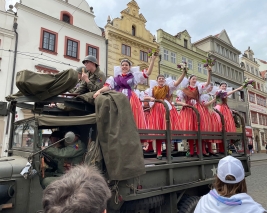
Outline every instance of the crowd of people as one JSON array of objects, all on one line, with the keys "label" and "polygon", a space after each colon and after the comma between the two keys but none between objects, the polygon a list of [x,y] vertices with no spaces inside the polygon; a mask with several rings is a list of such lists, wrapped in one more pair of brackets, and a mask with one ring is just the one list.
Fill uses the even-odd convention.
[{"label": "crowd of people", "polygon": [[[87,56],[83,62],[87,71],[82,73],[81,78],[82,82],[79,87],[73,92],[79,94],[90,91],[95,93],[93,97],[96,98],[104,92],[111,90],[123,93],[129,100],[135,121],[138,129],[166,130],[165,108],[162,103],[155,102],[155,99],[164,101],[168,106],[170,113],[171,130],[197,131],[198,123],[196,114],[192,108],[193,107],[197,109],[200,115],[200,127],[201,131],[207,131],[218,132],[222,131],[222,126],[220,116],[212,109],[214,107],[223,114],[226,125],[225,128],[226,132],[236,132],[235,124],[232,113],[227,104],[227,97],[231,95],[239,90],[243,89],[243,86],[231,91],[227,90],[227,83],[223,82],[217,87],[211,83],[211,78],[212,66],[207,66],[208,74],[206,82],[199,82],[194,74],[186,77],[186,69],[175,81],[162,75],[158,75],[156,80],[150,80],[150,88],[143,92],[137,91],[136,85],[145,83],[152,72],[154,64],[157,54],[153,53],[150,64],[147,69],[141,70],[138,66],[134,67],[128,59],[122,59],[120,66],[114,67],[114,75],[106,79],[102,72],[99,70],[99,66],[96,59],[91,56]],[[206,140],[202,142],[202,152],[204,156],[214,155],[211,143],[217,144],[217,149],[219,153],[224,153],[224,146],[221,140]],[[156,151],[158,159],[162,159],[162,144],[163,140],[156,140]],[[197,149],[195,154],[194,144],[194,140],[188,140],[190,152],[190,156],[199,155],[198,145],[196,144]],[[173,94],[175,90],[177,97],[176,102],[183,107],[179,113],[173,104]],[[149,143],[147,151],[152,151],[151,141],[141,141],[144,143]],[[145,103],[142,101],[149,101],[150,103]],[[177,143],[174,148],[177,149]]]}]

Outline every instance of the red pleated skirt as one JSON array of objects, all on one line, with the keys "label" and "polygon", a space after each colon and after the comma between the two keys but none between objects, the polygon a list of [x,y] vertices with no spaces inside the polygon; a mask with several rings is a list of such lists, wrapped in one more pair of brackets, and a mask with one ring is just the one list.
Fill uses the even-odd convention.
[{"label": "red pleated skirt", "polygon": [[147,125],[145,119],[145,115],[143,109],[142,104],[137,96],[133,91],[130,99],[130,103],[134,118],[138,129],[147,129]]},{"label": "red pleated skirt", "polygon": [[228,132],[236,132],[235,122],[234,121],[231,110],[229,108],[226,104],[218,105],[218,104],[214,107],[219,111],[220,111],[224,118],[225,122],[225,131]]},{"label": "red pleated skirt", "polygon": [[[160,103],[155,102],[153,106],[150,111],[150,116],[148,119],[148,127],[149,129],[160,130],[166,130],[166,113],[164,105]],[[170,111],[170,119],[171,129],[174,130],[179,130],[179,115],[177,111],[173,105],[172,108]]]},{"label": "red pleated skirt", "polygon": [[[195,112],[192,108],[187,107],[183,107],[180,113],[180,121],[179,128],[180,130],[193,131],[197,131],[198,129],[197,116]],[[198,103],[193,106],[198,110],[200,117],[200,130],[203,131],[209,131],[210,127],[209,128],[210,122],[209,116],[206,116],[205,108],[199,103]]]}]

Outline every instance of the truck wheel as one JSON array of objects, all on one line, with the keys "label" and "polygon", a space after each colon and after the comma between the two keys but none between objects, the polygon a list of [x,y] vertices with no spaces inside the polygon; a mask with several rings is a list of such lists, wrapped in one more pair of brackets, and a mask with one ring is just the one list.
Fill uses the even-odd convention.
[{"label": "truck wheel", "polygon": [[186,197],[182,198],[178,204],[178,212],[181,213],[193,213],[200,198],[197,196],[184,196]]},{"label": "truck wheel", "polygon": [[121,208],[121,213],[128,213],[129,211],[146,210],[152,209],[162,206],[164,202],[164,197],[163,195],[160,195],[152,197],[143,199],[141,199],[132,201],[128,201],[124,202],[124,203]]}]

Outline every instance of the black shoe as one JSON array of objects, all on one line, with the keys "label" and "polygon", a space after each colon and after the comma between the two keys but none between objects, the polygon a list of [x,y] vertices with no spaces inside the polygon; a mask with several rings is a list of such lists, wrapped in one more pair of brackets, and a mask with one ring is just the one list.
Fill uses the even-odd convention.
[{"label": "black shoe", "polygon": [[214,153],[209,153],[210,156],[214,156],[218,157],[218,154]]},{"label": "black shoe", "polygon": [[203,157],[210,157],[211,155],[210,156],[207,152],[207,154],[203,154]]}]

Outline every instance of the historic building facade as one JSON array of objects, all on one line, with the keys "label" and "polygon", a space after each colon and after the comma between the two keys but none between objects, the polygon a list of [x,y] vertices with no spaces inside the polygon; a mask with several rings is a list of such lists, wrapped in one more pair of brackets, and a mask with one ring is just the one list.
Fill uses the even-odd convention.
[{"label": "historic building facade", "polygon": [[[121,17],[111,20],[109,15],[105,29],[105,36],[108,42],[108,75],[113,75],[114,66],[119,66],[122,59],[126,58],[130,60],[133,66],[140,66],[141,69],[147,68],[149,64],[148,49],[157,49],[158,47],[155,37],[146,29],[145,23],[147,22],[145,18],[139,11],[140,9],[138,5],[135,0],[131,0],[127,5],[127,8],[121,11]],[[158,60],[156,60],[152,74],[149,79],[156,79],[158,72]],[[144,89],[146,85],[140,87],[140,89]]]},{"label": "historic building facade", "polygon": [[[16,3],[17,13],[17,29],[18,37],[17,58],[15,66],[15,72],[27,69],[33,71],[52,74],[70,68],[76,69],[77,67],[82,66],[82,61],[86,55],[95,55],[100,64],[100,68],[103,72],[107,72],[106,65],[106,41],[102,34],[102,30],[95,24],[93,7],[90,7],[86,1],[66,0],[23,0],[23,3]],[[22,119],[32,115],[28,111],[17,110],[18,119]],[[10,49],[12,54],[14,54],[14,46],[5,46],[5,49]],[[13,93],[18,92],[14,83],[13,88]],[[11,32],[13,23],[9,25]],[[5,84],[11,82],[10,78]],[[0,23],[5,19],[0,18]],[[2,63],[6,63],[3,58]],[[10,90],[6,93],[10,94]],[[3,143],[6,144],[7,140]]]},{"label": "historic building facade", "polygon": [[12,4],[7,12],[5,8],[6,1],[2,0],[0,2],[0,61],[0,83],[1,87],[0,98],[0,112],[1,110],[0,119],[0,158],[5,152],[5,145],[4,141],[8,141],[8,130],[7,125],[8,121],[8,117],[4,115],[3,109],[7,103],[5,101],[5,97],[10,94],[11,90],[11,82],[13,70],[14,66],[13,67],[14,57],[14,53],[7,50],[13,50],[15,46],[16,40],[16,35],[13,28],[16,28],[16,24],[17,18],[15,14],[12,9],[13,8]]},{"label": "historic building facade", "polygon": [[248,87],[247,93],[249,105],[249,115],[252,128],[252,136],[248,135],[249,142],[253,144],[254,149],[257,151],[265,150],[265,144],[267,141],[267,104],[266,100],[267,92],[264,86],[265,81],[261,74],[259,69],[260,65],[259,64],[254,57],[254,53],[249,47],[244,53],[241,58],[241,66],[244,70],[244,74],[246,79],[254,79],[256,83],[254,87]]},{"label": "historic building facade", "polygon": [[[222,30],[220,34],[212,35],[208,36],[194,43],[195,46],[202,50],[206,51],[213,57],[217,59],[216,65],[214,66],[212,76],[212,80],[217,86],[222,81],[227,83],[228,87],[232,87],[233,90],[239,87],[243,84],[244,78],[244,70],[240,67],[239,62],[239,55],[242,53],[234,47],[229,38],[226,31]],[[247,126],[249,122],[248,111],[248,104],[247,99],[245,94],[246,90],[242,90],[232,95],[228,98],[228,104],[231,109],[239,112],[245,119]],[[236,130],[240,132],[240,129]]]},{"label": "historic building facade", "polygon": [[199,81],[206,81],[207,77],[207,69],[203,67],[203,60],[207,58],[207,52],[200,49],[191,43],[191,38],[187,30],[178,33],[174,36],[166,32],[161,29],[157,30],[157,41],[160,47],[161,58],[160,65],[160,73],[175,80],[182,74],[177,68],[177,64],[184,62],[188,62],[189,71],[188,75],[193,74],[197,76]]}]

